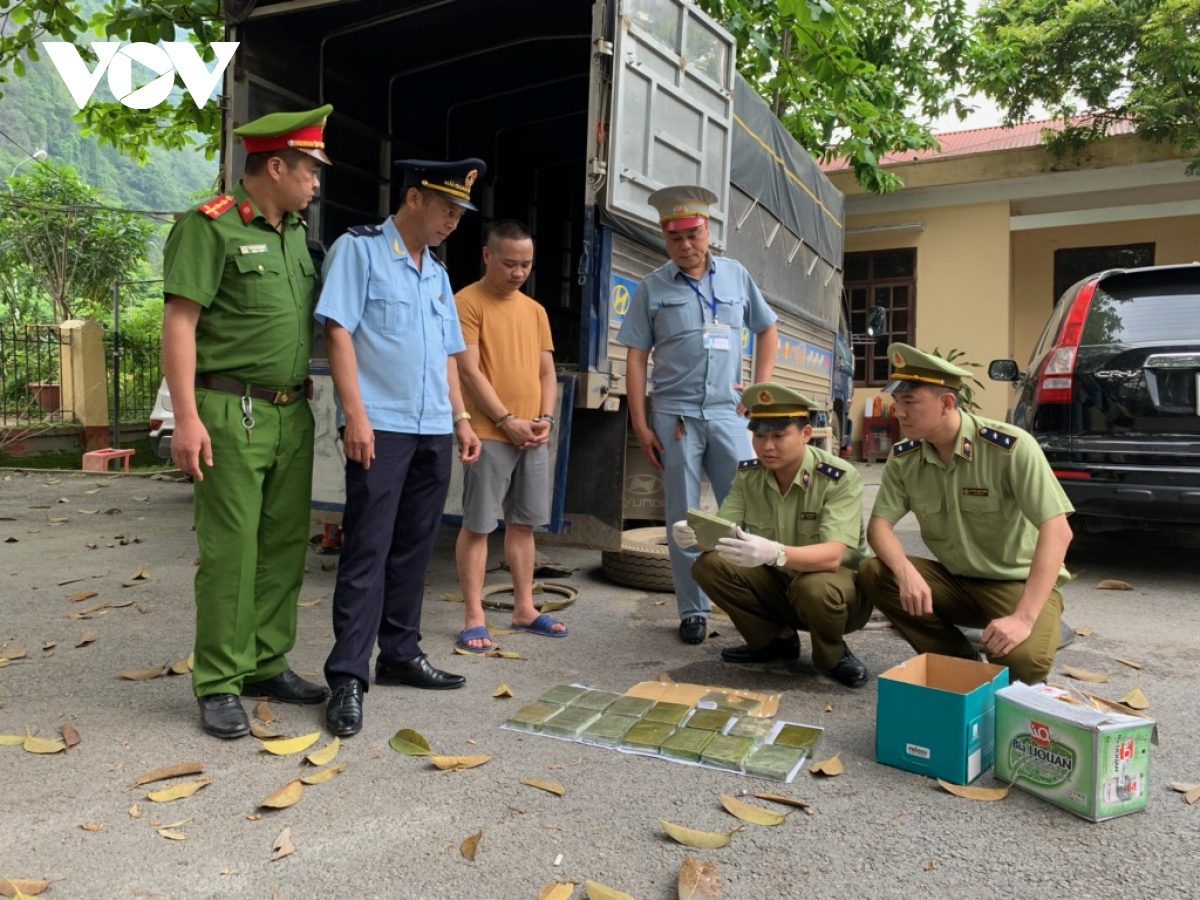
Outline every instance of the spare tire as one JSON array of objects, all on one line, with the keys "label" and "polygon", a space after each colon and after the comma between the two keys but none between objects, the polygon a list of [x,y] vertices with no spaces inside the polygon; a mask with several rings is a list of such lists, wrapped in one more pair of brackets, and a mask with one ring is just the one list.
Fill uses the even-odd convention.
[{"label": "spare tire", "polygon": [[674,585],[668,549],[666,527],[662,526],[627,530],[621,534],[621,549],[617,551],[604,551],[601,556],[602,570],[605,576],[614,582],[626,586],[655,592],[674,593]]}]

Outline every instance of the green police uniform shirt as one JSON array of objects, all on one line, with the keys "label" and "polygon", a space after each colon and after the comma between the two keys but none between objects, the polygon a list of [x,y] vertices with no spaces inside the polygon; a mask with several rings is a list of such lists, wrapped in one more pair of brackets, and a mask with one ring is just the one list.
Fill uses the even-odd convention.
[{"label": "green police uniform shirt", "polygon": [[742,462],[718,514],[723,518],[738,523],[749,533],[777,541],[786,546],[807,546],[835,540],[847,546],[841,566],[856,570],[863,559],[870,555],[862,522],[863,484],[858,471],[838,458],[809,444],[792,485],[785,495],[781,492],[774,474],[756,459]]},{"label": "green police uniform shirt", "polygon": [[[916,515],[923,541],[941,564],[954,574],[966,577],[1027,581],[1040,525],[1053,517],[1075,511],[1034,439],[1019,427],[963,413],[950,465],[944,466],[931,444],[914,440],[896,443],[884,467],[881,486],[871,514],[894,524],[910,511]],[[1059,589],[1071,579],[1063,567],[1055,584]]]},{"label": "green police uniform shirt", "polygon": [[298,212],[285,213],[281,232],[275,230],[252,202],[239,182],[232,192],[184,213],[172,228],[164,249],[164,294],[182,296],[204,307],[196,328],[196,372],[202,375],[216,375],[278,391],[298,386],[307,378],[313,327],[313,300],[316,272],[307,247],[305,223]]}]

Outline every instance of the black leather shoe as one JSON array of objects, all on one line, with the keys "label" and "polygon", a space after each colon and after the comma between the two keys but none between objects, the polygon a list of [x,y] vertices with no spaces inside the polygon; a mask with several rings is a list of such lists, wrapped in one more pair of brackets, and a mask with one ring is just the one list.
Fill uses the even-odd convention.
[{"label": "black leather shoe", "polygon": [[242,695],[248,697],[260,697],[285,703],[300,704],[316,704],[325,700],[329,695],[329,691],[325,687],[306,681],[289,669],[267,680],[243,684]]},{"label": "black leather shoe", "polygon": [[775,638],[765,646],[757,649],[753,649],[747,645],[725,648],[721,650],[721,659],[727,662],[743,664],[750,663],[760,663],[778,661],[793,661],[799,658],[800,649],[798,636],[794,635],[788,639]]},{"label": "black leather shoe", "polygon": [[356,734],[361,730],[363,715],[363,701],[364,685],[357,679],[353,679],[335,684],[331,692],[325,715],[326,725],[330,732],[339,737],[348,737]]},{"label": "black leather shoe", "polygon": [[682,642],[689,644],[701,644],[707,636],[707,617],[695,615],[682,619],[679,628],[679,635]]},{"label": "black leather shoe", "polygon": [[377,661],[376,668],[376,683],[380,685],[404,685],[427,689],[455,689],[463,686],[466,680],[464,676],[451,674],[437,669],[428,660],[427,655],[423,654],[412,660],[392,663]]},{"label": "black leather shoe", "polygon": [[823,670],[824,674],[836,680],[846,687],[853,688],[863,687],[869,680],[869,675],[864,664],[847,648],[841,660],[831,669]]},{"label": "black leather shoe", "polygon": [[225,693],[197,697],[200,710],[200,724],[207,733],[222,739],[234,739],[246,736],[250,733],[250,723],[249,718],[239,699],[232,694]]}]

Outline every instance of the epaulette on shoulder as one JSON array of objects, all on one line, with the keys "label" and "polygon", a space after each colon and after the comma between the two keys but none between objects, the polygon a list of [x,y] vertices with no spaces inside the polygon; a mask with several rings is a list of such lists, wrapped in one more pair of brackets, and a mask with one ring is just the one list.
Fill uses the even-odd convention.
[{"label": "epaulette on shoulder", "polygon": [[737,467],[739,471],[752,469],[763,466],[761,459],[756,458],[739,461]]},{"label": "epaulette on shoulder", "polygon": [[892,448],[892,456],[900,456],[910,452],[922,446],[922,441],[918,440],[907,440],[901,442],[895,443]]},{"label": "epaulette on shoulder", "polygon": [[978,429],[978,434],[980,438],[1007,451],[1011,451],[1018,439],[1017,436],[1002,432],[992,428],[984,426]]},{"label": "epaulette on shoulder", "polygon": [[836,482],[838,482],[845,474],[845,470],[829,463],[821,462],[815,468],[818,473]]},{"label": "epaulette on shoulder", "polygon": [[351,236],[358,237],[366,237],[377,236],[383,233],[380,226],[375,224],[368,224],[349,227],[347,231]]},{"label": "epaulette on shoulder", "polygon": [[232,194],[223,194],[204,202],[197,207],[198,211],[211,219],[215,219],[234,207],[236,203],[235,199]]}]

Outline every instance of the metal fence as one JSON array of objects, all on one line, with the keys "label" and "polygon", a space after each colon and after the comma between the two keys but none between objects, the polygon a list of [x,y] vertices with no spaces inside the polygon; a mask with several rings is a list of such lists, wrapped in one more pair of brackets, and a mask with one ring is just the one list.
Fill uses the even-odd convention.
[{"label": "metal fence", "polygon": [[154,406],[161,378],[161,337],[157,335],[139,335],[105,330],[104,340],[108,369],[108,396],[110,416],[115,407],[117,421],[122,424],[140,424],[148,421]]},{"label": "metal fence", "polygon": [[0,323],[0,425],[15,426],[72,419],[71,412],[62,410],[62,349],[65,343],[59,325]]}]

